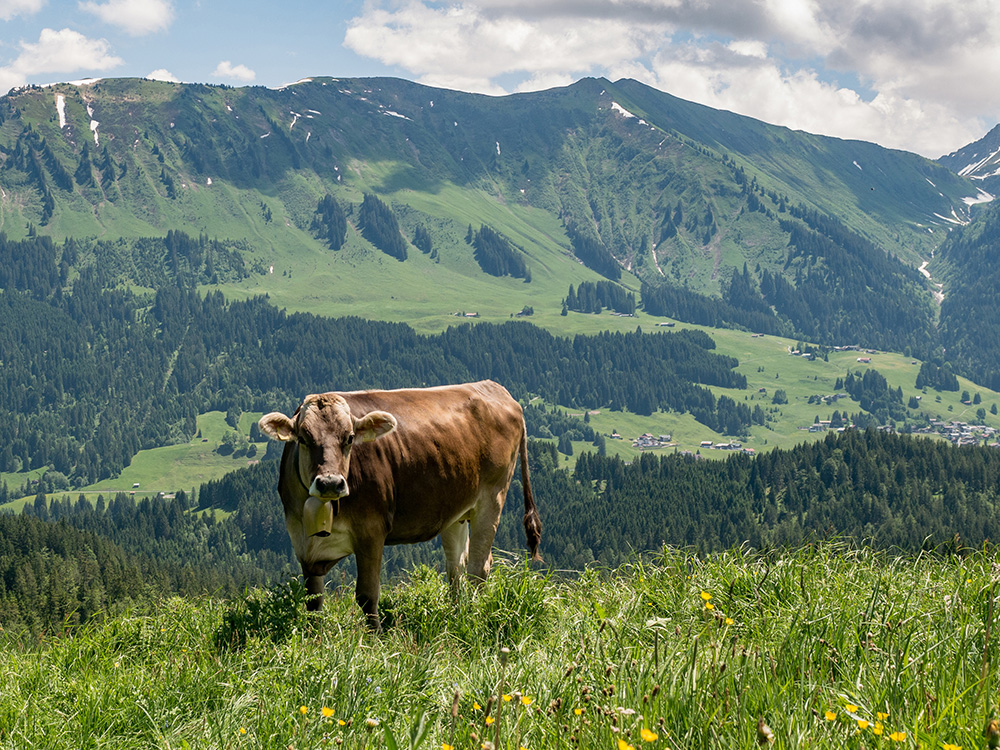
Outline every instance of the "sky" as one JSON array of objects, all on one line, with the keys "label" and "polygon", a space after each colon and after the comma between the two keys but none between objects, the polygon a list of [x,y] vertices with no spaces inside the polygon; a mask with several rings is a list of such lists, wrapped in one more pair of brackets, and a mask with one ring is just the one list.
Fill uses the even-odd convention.
[{"label": "sky", "polygon": [[276,87],[312,76],[395,76],[434,86],[498,96],[568,85],[582,77],[632,78],[684,99],[812,133],[870,141],[936,158],[984,136],[1000,119],[1000,0],[501,0],[120,0],[0,0],[0,93],[27,83],[42,84],[99,77],[143,77],[188,82]]}]

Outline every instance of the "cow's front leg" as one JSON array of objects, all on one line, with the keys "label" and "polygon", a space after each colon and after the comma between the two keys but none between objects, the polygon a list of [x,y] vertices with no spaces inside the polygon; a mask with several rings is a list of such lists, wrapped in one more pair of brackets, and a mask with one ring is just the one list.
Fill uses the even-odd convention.
[{"label": "cow's front leg", "polygon": [[317,611],[321,609],[324,599],[325,587],[324,576],[320,575],[305,575],[305,582],[307,595],[306,604],[307,611]]},{"label": "cow's front leg", "polygon": [[306,602],[307,611],[317,611],[321,609],[324,601],[325,587],[324,578],[336,561],[326,561],[315,563],[307,563],[300,560],[307,595]]},{"label": "cow's front leg", "polygon": [[380,591],[380,579],[384,540],[378,539],[365,541],[356,545],[355,554],[358,572],[356,590],[356,600],[366,617],[366,622],[369,628],[376,632],[381,632],[381,627],[378,609],[378,602]]}]

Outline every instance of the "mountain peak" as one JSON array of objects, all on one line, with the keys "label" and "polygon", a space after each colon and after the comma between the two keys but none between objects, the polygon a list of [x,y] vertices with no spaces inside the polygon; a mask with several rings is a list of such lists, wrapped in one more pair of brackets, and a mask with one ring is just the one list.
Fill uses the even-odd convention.
[{"label": "mountain peak", "polygon": [[980,139],[938,159],[938,162],[960,175],[976,181],[983,181],[984,188],[993,192],[1000,190],[1000,123]]}]

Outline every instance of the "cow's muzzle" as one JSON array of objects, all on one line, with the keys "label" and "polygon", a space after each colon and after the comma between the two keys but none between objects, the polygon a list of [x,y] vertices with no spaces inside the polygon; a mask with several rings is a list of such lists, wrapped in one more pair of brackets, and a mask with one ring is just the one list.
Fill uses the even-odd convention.
[{"label": "cow's muzzle", "polygon": [[326,501],[337,500],[349,494],[349,489],[345,477],[339,474],[325,474],[321,475],[317,475],[313,480],[309,489],[309,494],[322,500]]}]

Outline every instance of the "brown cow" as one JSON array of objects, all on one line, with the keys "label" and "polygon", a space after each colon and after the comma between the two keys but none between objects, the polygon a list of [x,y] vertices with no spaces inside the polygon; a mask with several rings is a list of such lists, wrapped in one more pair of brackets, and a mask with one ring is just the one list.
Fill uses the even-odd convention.
[{"label": "brown cow", "polygon": [[275,411],[260,418],[260,427],[269,437],[286,442],[281,461],[279,486],[288,532],[306,582],[310,610],[321,607],[325,574],[342,558],[355,553],[358,572],[356,599],[372,628],[379,630],[378,602],[383,545],[423,542],[440,534],[450,580],[455,586],[464,567],[473,579],[485,580],[492,562],[491,548],[518,455],[521,459],[525,512],[523,520],[530,552],[537,560],[541,526],[529,480],[523,411],[505,388],[491,381],[431,388],[315,394],[307,396],[291,418]]}]

